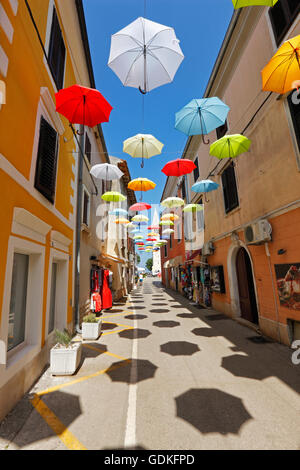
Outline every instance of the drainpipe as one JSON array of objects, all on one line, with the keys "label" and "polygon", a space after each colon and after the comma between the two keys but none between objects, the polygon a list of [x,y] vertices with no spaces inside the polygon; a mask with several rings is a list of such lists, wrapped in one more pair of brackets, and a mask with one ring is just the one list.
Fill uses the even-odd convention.
[{"label": "drainpipe", "polygon": [[[83,183],[82,179],[83,173],[83,158],[80,152],[78,152],[78,168],[77,191],[76,221],[75,248],[75,291],[74,295],[75,313],[75,327],[76,333],[81,333],[80,322],[79,297],[80,289],[80,252],[81,230],[82,206],[82,201]],[[84,127],[82,124],[80,127],[80,147],[84,149]]]},{"label": "drainpipe", "polygon": [[277,301],[276,296],[276,292],[274,279],[272,269],[270,258],[270,254],[269,249],[268,242],[265,242],[265,250],[268,261],[268,264],[271,278],[273,294],[275,307],[277,324],[278,336],[278,340],[280,344],[281,340],[279,323],[279,314]]}]

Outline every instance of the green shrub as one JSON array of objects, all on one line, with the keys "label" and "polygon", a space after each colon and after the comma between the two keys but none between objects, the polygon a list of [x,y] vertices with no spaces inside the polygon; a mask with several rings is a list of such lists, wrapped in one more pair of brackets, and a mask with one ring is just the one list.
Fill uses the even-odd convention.
[{"label": "green shrub", "polygon": [[96,318],[96,314],[89,314],[83,317],[83,322],[88,323],[94,323],[98,322],[98,319]]},{"label": "green shrub", "polygon": [[64,329],[64,331],[55,330],[55,335],[57,343],[58,343],[63,346],[67,347],[71,345],[70,344],[72,340],[74,335],[70,334],[67,330],[68,329]]}]

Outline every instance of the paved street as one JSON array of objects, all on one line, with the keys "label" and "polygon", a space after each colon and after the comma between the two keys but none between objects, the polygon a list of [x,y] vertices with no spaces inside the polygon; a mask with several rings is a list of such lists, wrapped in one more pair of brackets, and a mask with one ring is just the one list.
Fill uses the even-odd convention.
[{"label": "paved street", "polygon": [[82,362],[78,371],[72,377],[52,377],[48,368],[29,393],[8,416],[0,427],[0,449],[56,450],[75,449],[121,449],[126,448],[151,449],[299,449],[300,439],[300,367],[291,363],[292,349],[272,342],[256,342],[257,333],[212,310],[208,310],[191,305],[189,301],[173,291],[163,289],[157,279],[149,278],[124,301],[114,305],[112,311],[104,313],[102,334],[98,341],[85,341]]}]

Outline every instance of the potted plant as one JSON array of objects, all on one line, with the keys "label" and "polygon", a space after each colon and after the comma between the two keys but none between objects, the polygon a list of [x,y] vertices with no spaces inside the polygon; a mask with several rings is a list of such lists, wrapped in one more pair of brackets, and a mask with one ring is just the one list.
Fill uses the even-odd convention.
[{"label": "potted plant", "polygon": [[87,340],[96,340],[99,338],[101,330],[101,322],[102,324],[101,318],[97,318],[95,314],[90,314],[83,317],[82,328],[82,339]]},{"label": "potted plant", "polygon": [[56,343],[54,347],[51,348],[50,353],[50,368],[52,375],[72,375],[77,369],[79,365],[81,359],[82,345],[82,341],[73,341],[74,336],[65,329],[64,331],[55,330]]}]

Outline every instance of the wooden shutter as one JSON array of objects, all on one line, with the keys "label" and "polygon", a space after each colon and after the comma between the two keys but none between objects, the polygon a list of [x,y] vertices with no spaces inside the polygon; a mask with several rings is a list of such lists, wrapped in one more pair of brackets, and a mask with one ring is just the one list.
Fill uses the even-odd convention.
[{"label": "wooden shutter", "polygon": [[65,63],[65,56],[66,52],[62,34],[57,15],[55,8],[54,7],[53,12],[52,25],[50,38],[49,51],[48,59],[50,64],[52,74],[58,89],[58,90],[63,87],[63,83]]},{"label": "wooden shutter", "polygon": [[58,137],[56,132],[48,122],[42,117],[41,118],[39,140],[37,160],[35,179],[35,188],[39,191],[52,203],[54,203],[56,180],[57,154],[58,146]]},{"label": "wooden shutter", "polygon": [[224,124],[225,125],[219,126],[220,127],[216,128],[216,132],[217,138],[218,139],[222,138],[226,133],[228,129],[227,120],[226,120]]},{"label": "wooden shutter", "polygon": [[89,195],[84,189],[83,194],[83,215],[82,222],[87,226],[89,226],[89,203],[90,197],[89,199]]},{"label": "wooden shutter", "polygon": [[279,0],[273,7],[269,9],[269,14],[274,34],[276,40],[277,46],[279,45],[293,22],[300,10],[300,5],[299,0]]},{"label": "wooden shutter", "polygon": [[86,155],[89,162],[91,162],[91,143],[89,138],[86,132],[85,137],[85,155]]},{"label": "wooden shutter", "polygon": [[225,212],[227,213],[234,209],[234,208],[238,206],[238,198],[236,182],[234,167],[232,163],[223,171],[222,176],[222,181],[224,198],[225,206]]},{"label": "wooden shutter", "polygon": [[199,169],[198,156],[197,156],[194,162],[196,166],[197,167],[193,170],[194,176],[194,181],[196,182],[198,180],[199,176]]},{"label": "wooden shutter", "polygon": [[[288,97],[288,102],[292,120],[296,137],[298,145],[299,150],[300,152],[300,103],[298,104],[294,104],[292,100],[293,94],[297,92],[293,91]],[[300,92],[297,96],[297,101],[299,101],[300,97]]]}]

